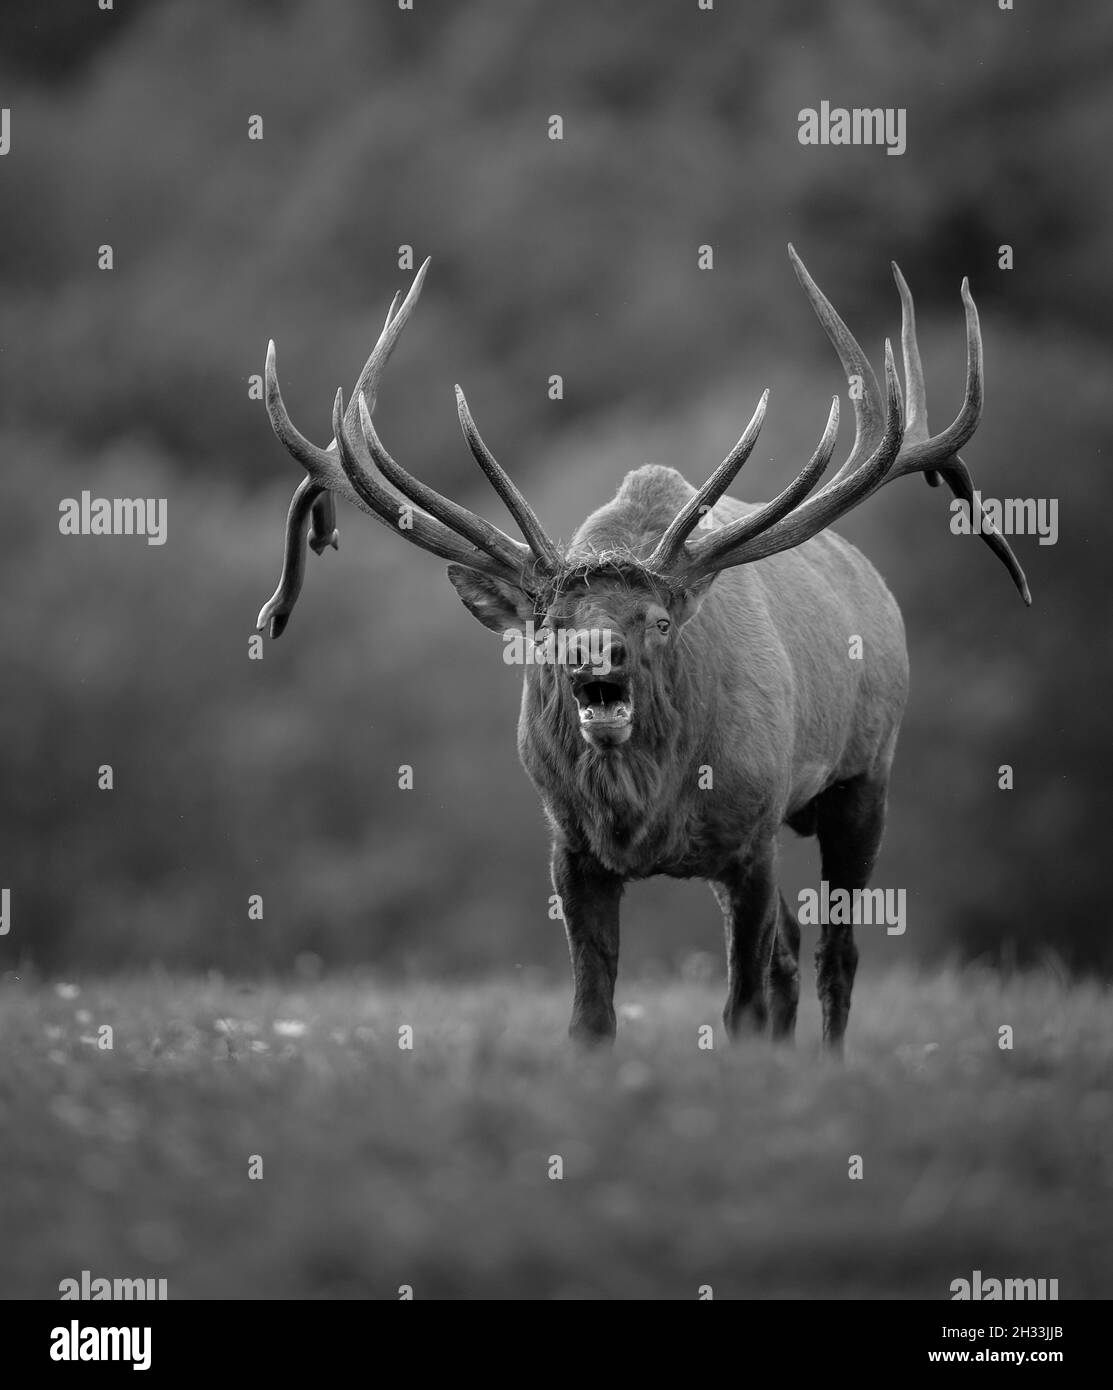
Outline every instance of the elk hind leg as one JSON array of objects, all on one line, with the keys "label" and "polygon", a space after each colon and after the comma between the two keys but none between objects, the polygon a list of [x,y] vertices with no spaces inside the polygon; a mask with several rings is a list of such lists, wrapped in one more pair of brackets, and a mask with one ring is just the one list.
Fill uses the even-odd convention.
[{"label": "elk hind leg", "polygon": [[[833,893],[838,889],[853,891],[865,888],[872,873],[883,834],[888,780],[867,774],[831,786],[816,798],[816,825],[821,855],[821,873]],[[847,1024],[858,957],[852,923],[823,924],[816,958],[818,991],[822,1008],[824,1041],[830,1049],[840,1053]]]}]

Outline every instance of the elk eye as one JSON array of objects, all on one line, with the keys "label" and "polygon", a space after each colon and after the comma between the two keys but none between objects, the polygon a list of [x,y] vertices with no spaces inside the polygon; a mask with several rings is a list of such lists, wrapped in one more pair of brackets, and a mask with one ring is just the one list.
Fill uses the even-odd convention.
[{"label": "elk eye", "polygon": [[656,621],[657,630],[664,635],[668,633],[670,628],[670,620],[666,618],[662,618]]}]

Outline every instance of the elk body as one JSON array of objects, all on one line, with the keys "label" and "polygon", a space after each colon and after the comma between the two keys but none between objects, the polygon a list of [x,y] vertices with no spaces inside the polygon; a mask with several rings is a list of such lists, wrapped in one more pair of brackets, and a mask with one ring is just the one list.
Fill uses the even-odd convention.
[{"label": "elk body", "polygon": [[[448,577],[472,615],[496,633],[520,629],[564,658],[526,666],[518,736],[519,753],[552,825],[552,882],[561,902],[574,974],[573,1036],[588,1041],[614,1037],[620,901],[625,882],[658,874],[709,881],[727,925],[728,995],[723,1019],[731,1035],[770,1028],[774,1036],[792,1036],[798,1000],[800,926],[776,884],[776,843],[782,825],[819,839],[823,877],[833,890],[866,887],[882,840],[888,782],[909,679],[903,625],[896,602],[866,557],[827,527],[894,477],[918,471],[976,507],[972,480],[958,453],[976,430],[982,403],[981,341],[976,309],[964,280],[967,364],[965,401],[951,427],[929,436],[911,296],[897,266],[907,411],[890,345],[886,342],[884,394],[860,346],[789,247],[796,272],[854,385],[855,443],[844,465],[817,491],[834,449],[840,413],[837,395],[816,452],[789,487],[758,508],[724,496],[757,441],[768,392],[735,448],[698,491],[673,469],[649,465],[629,473],[615,498],[586,520],[566,546],[557,546],[480,438],[460,389],[456,389],[464,439],[526,538],[519,542],[423,484],[389,456],[371,418],[382,370],[420,293],[427,261],[402,304],[396,300],[345,411],[339,391],[333,409],[334,442],[326,451],[309,443],[292,425],[281,400],[271,343],[266,372],[268,413],[277,436],[309,473],[290,504],[282,578],[258,621],[276,637],[284,628],[302,583],[306,540],[318,552],[336,540],[332,494],[337,493],[449,563]],[[823,925],[816,960],[825,1040],[838,1049],[846,1028],[858,956],[851,924]],[[1004,538],[983,528],[983,538],[1005,564],[1026,602],[1031,601],[1023,574]],[[864,659],[849,660],[849,642],[858,637]]]}]

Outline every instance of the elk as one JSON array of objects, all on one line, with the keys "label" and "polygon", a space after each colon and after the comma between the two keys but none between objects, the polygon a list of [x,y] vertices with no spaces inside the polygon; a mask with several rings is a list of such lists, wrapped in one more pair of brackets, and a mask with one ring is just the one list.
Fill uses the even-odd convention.
[{"label": "elk", "polygon": [[[545,644],[564,634],[563,661],[526,664],[518,732],[518,751],[552,828],[552,881],[561,905],[575,983],[571,1036],[586,1043],[614,1038],[620,901],[626,882],[661,874],[709,881],[724,915],[729,989],[723,1019],[730,1037],[762,1032],[791,1039],[798,1005],[800,925],[776,883],[776,841],[782,825],[818,838],[823,878],[834,891],[866,888],[882,837],[889,777],[908,687],[905,635],[899,607],[869,560],[828,528],[891,479],[918,472],[975,508],[972,478],[959,454],[977,429],[983,401],[982,343],[976,306],[963,280],[967,356],[965,399],[952,425],[930,435],[911,295],[895,261],[891,266],[901,302],[905,402],[890,342],[885,341],[884,394],[858,342],[789,246],[795,272],[851,381],[856,435],[847,461],[816,491],[836,446],[840,396],[835,396],[817,448],[798,475],[774,500],[755,507],[724,495],[755,446],[769,397],[766,391],[737,444],[698,490],[672,468],[648,464],[629,473],[614,498],[587,518],[564,547],[555,543],[481,438],[458,385],[458,413],[466,444],[525,538],[521,542],[421,482],[386,452],[372,420],[381,375],[422,290],[428,260],[402,302],[397,295],[347,406],[336,392],[329,448],[314,446],[294,427],[282,401],[272,340],[266,360],[266,405],[274,433],[307,472],[288,509],[282,579],[257,620],[275,638],[284,630],[303,581],[307,541],[317,554],[337,540],[333,497],[339,495],[440,559],[463,604],[485,627]],[[815,960],[825,1043],[839,1052],[846,1029],[858,956],[852,925],[832,922],[823,926]],[[1006,541],[990,527],[980,532],[1030,604],[1025,576]],[[866,660],[848,660],[849,636],[860,636]]]}]

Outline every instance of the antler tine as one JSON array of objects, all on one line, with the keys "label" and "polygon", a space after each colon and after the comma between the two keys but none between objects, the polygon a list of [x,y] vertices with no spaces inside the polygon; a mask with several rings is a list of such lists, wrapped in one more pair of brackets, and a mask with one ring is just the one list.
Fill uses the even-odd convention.
[{"label": "antler tine", "polygon": [[284,631],[303,584],[305,571],[306,553],[304,542],[306,522],[311,511],[326,493],[307,476],[294,492],[288,513],[284,536],[284,550],[282,570],[276,591],[260,610],[255,628],[260,631],[269,626],[268,635],[275,640]]},{"label": "antler tine", "polygon": [[[292,422],[282,396],[277,376],[275,343],[272,338],[268,345],[265,369],[265,405],[273,431],[287,450],[321,485],[321,491],[337,492],[358,503],[358,495],[343,483],[345,476],[339,465],[336,436],[328,449],[321,449],[306,438]],[[396,310],[397,294],[381,334],[358,379],[359,386],[376,394],[381,374],[416,303],[427,265],[428,259],[419,272],[401,307]],[[358,423],[358,406],[352,414],[352,421]]]},{"label": "antler tine", "polygon": [[[914,438],[905,444],[889,478],[922,470],[930,483],[944,478],[953,494],[968,504],[972,512],[975,506],[973,482],[969,470],[956,452],[971,438],[980,420],[984,396],[983,373],[983,347],[977,310],[966,277],[960,287],[964,306],[967,343],[967,366],[964,402],[954,422],[938,436],[930,436],[927,424],[925,387],[916,338],[912,295],[896,263],[891,263],[902,305],[902,339],[910,396],[915,393],[917,407]],[[984,542],[1004,565],[1026,605],[1031,605],[1031,595],[1024,571],[1007,541],[982,514],[979,532]]]},{"label": "antler tine", "polygon": [[836,478],[811,498],[768,529],[717,559],[715,568],[722,569],[757,560],[801,544],[848,512],[873,491],[889,473],[900,451],[904,427],[904,413],[900,383],[890,342],[886,339],[885,350],[886,401],[886,423],[883,436],[874,452],[848,478]]},{"label": "antler tine", "polygon": [[461,387],[457,384],[455,388],[459,421],[464,437],[473,456],[510,512],[537,559],[549,570],[556,570],[560,564],[560,555],[528,503],[488,449],[478,432]]},{"label": "antler tine", "polygon": [[665,532],[646,564],[648,569],[663,574],[673,566],[692,530],[721,497],[747,460],[756,444],[765,416],[769,395],[768,387],[760,398],[752,418],[738,441],[722,462],[699,490],[680,510]]},{"label": "antler tine", "polygon": [[837,439],[840,414],[840,403],[837,394],[832,400],[826,427],[813,455],[797,477],[772,501],[752,513],[735,521],[691,547],[691,559],[686,573],[693,577],[712,572],[721,567],[719,561],[733,562],[729,557],[744,543],[768,530],[800,504],[812,490],[829,464]]},{"label": "antler tine", "polygon": [[363,504],[363,509],[376,516],[419,546],[447,560],[504,577],[512,571],[505,561],[493,557],[468,544],[449,527],[387,490],[363,464],[354,451],[344,426],[345,415],[342,391],[338,389],[334,401],[332,421],[335,432],[341,468],[355,494]]},{"label": "antler tine", "polygon": [[358,378],[349,401],[344,422],[350,438],[359,437],[359,396],[365,395],[370,412],[374,412],[382,374],[419,299],[431,260],[428,256],[419,269],[405,297],[399,306],[399,293],[395,295],[386,317],[382,331]]},{"label": "antler tine", "polygon": [[983,377],[983,350],[978,313],[970,291],[968,279],[964,278],[961,288],[965,314],[967,345],[967,367],[965,393],[962,407],[952,424],[938,435],[930,437],[925,437],[909,444],[904,449],[892,476],[902,476],[908,473],[936,469],[943,471],[947,463],[972,437],[980,420],[984,396]]},{"label": "antler tine", "polygon": [[[1031,607],[1032,597],[1024,571],[1009,544],[986,517],[979,501],[978,506],[981,517],[980,533],[983,540],[1005,566],[1025,604]],[[940,470],[952,493],[970,506],[972,517],[975,503],[972,477],[966,465],[956,454],[953,459]]]},{"label": "antler tine", "polygon": [[877,379],[868,358],[841,317],[813,279],[791,243],[788,243],[788,253],[796,275],[822,325],[837,353],[847,379],[859,377],[862,391],[852,396],[855,418],[855,438],[851,453],[831,481],[830,486],[850,475],[866,455],[877,448],[884,433],[885,423]]},{"label": "antler tine", "polygon": [[[921,442],[929,437],[926,401],[926,388],[916,332],[914,303],[911,293],[895,259],[890,264],[901,302],[902,316],[901,340],[906,392],[906,416],[905,447],[915,442]],[[926,470],[924,476],[930,487],[939,486],[940,476],[936,470]]]},{"label": "antler tine", "polygon": [[[397,290],[388,309],[384,324],[384,330],[388,327],[395,316],[397,312],[399,303],[402,298],[402,292]],[[427,257],[421,269],[423,273],[425,268],[430,262],[431,258]]]},{"label": "antler tine", "polygon": [[506,535],[499,529],[465,508],[444,497],[412,475],[393,459],[382,443],[375,429],[369,406],[361,394],[357,403],[362,434],[371,458],[389,482],[433,517],[489,554],[492,558],[521,572],[528,564],[532,555],[528,547]]},{"label": "antler tine", "polygon": [[[387,333],[399,310],[402,292],[398,291],[394,296],[387,313],[381,333],[357,381],[353,402],[362,390],[371,392],[373,409],[378,382],[405,323],[405,318],[397,325],[392,334]],[[339,537],[336,521],[335,501],[331,493],[323,490],[312,505],[308,541],[309,546],[319,555],[328,547],[339,549]],[[426,258],[415,279],[406,298],[407,316],[417,302],[430,260]],[[346,422],[349,429],[354,427],[356,419],[355,414]],[[336,447],[335,438],[330,447]]]},{"label": "antler tine", "polygon": [[265,406],[273,431],[288,452],[310,473],[330,474],[335,461],[326,450],[321,449],[306,438],[292,422],[282,396],[277,376],[275,343],[272,338],[268,344],[265,366]]}]

